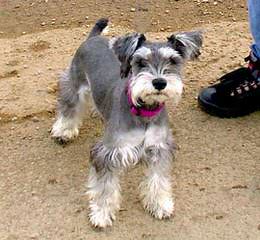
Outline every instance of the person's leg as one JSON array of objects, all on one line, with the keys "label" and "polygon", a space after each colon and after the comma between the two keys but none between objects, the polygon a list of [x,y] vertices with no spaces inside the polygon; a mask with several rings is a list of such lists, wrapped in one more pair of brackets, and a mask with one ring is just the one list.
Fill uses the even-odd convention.
[{"label": "person's leg", "polygon": [[256,43],[252,44],[251,48],[254,55],[256,57],[259,59],[260,59],[260,1],[258,0],[248,0],[249,18],[250,25],[251,31],[252,34],[255,42]]}]

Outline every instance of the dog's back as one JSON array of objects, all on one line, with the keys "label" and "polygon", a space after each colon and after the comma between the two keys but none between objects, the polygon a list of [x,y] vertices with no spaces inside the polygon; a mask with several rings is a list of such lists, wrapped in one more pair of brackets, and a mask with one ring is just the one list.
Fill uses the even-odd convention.
[{"label": "dog's back", "polygon": [[105,94],[110,92],[110,90],[113,86],[120,78],[120,63],[111,49],[109,49],[108,42],[106,38],[100,37],[95,37],[88,40],[83,46],[82,52],[83,54],[81,59],[82,59],[83,66],[86,71],[87,76],[90,83],[92,94],[95,98],[94,100],[98,106],[104,98]]},{"label": "dog's back", "polygon": [[105,38],[99,35],[108,23],[104,23],[104,19],[101,19],[96,23],[91,32],[87,40],[81,44],[74,57],[72,62],[71,71],[74,71],[77,76],[82,75],[85,79],[77,79],[80,80],[86,81],[86,78],[90,86],[93,98],[96,105],[98,109],[102,112],[104,105],[105,100],[112,101],[110,94],[112,94],[112,90],[116,84],[117,81],[120,80],[120,63],[118,59],[114,53],[109,47],[109,41]]}]

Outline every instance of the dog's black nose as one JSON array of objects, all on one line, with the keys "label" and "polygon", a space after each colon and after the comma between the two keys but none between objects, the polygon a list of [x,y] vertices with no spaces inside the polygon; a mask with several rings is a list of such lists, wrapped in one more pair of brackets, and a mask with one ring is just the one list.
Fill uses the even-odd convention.
[{"label": "dog's black nose", "polygon": [[155,89],[160,90],[164,89],[166,87],[167,83],[163,78],[156,78],[158,79],[154,79],[152,82],[153,85]]}]

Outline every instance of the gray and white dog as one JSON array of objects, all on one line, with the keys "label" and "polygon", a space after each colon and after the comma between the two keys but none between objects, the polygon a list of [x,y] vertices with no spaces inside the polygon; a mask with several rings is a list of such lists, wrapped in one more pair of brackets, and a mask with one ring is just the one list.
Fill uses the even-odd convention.
[{"label": "gray and white dog", "polygon": [[164,104],[166,100],[170,99],[176,103],[180,100],[183,88],[181,77],[181,71],[184,61],[198,57],[202,41],[202,36],[200,32],[188,32],[172,35],[164,42],[148,42],[143,34],[135,33],[109,40],[99,35],[108,23],[108,19],[99,19],[90,33],[88,39],[81,44],[76,53],[68,70],[59,83],[60,93],[58,101],[58,114],[57,119],[52,129],[52,136],[61,141],[69,141],[78,135],[83,116],[87,92],[91,93],[95,106],[105,122],[105,130],[103,138],[91,149],[91,164],[88,183],[88,194],[90,198],[90,222],[97,227],[105,227],[111,225],[120,206],[120,192],[119,175],[123,170],[140,162],[145,164],[147,170],[143,181],[140,186],[142,199],[144,207],[150,214],[159,219],[168,218],[174,213],[174,203],[172,197],[170,172],[174,150],[174,146],[171,133],[169,129],[167,113]]}]

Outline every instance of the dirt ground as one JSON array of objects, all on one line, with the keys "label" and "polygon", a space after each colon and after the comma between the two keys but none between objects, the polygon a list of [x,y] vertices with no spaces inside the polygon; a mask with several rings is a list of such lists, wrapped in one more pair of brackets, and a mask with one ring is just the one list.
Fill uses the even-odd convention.
[{"label": "dirt ground", "polygon": [[[0,162],[0,240],[46,240],[94,240],[98,239],[165,240],[256,240],[260,238],[260,111],[242,118],[232,119],[219,119],[208,115],[198,110],[196,97],[201,88],[213,82],[223,74],[244,64],[243,59],[248,54],[251,37],[248,29],[246,1],[210,1],[201,0],[149,1],[88,1],[34,0],[14,1],[0,0],[0,7]],[[137,167],[129,172],[122,180],[123,203],[113,227],[103,231],[93,230],[88,221],[87,199],[84,194],[89,164],[89,148],[102,135],[102,122],[88,113],[80,135],[74,142],[65,146],[58,145],[51,139],[48,132],[54,120],[57,91],[57,81],[59,76],[69,63],[75,50],[83,40],[93,22],[101,16],[110,16],[112,23],[108,36],[120,34],[134,30],[147,32],[148,39],[163,40],[173,31],[194,29],[205,29],[205,40],[200,60],[187,64],[184,75],[185,89],[182,102],[176,109],[169,104],[170,121],[175,140],[179,147],[172,174],[173,189],[176,203],[175,217],[169,220],[161,221],[155,220],[143,211],[138,196],[138,184],[142,177],[142,169]]]}]

